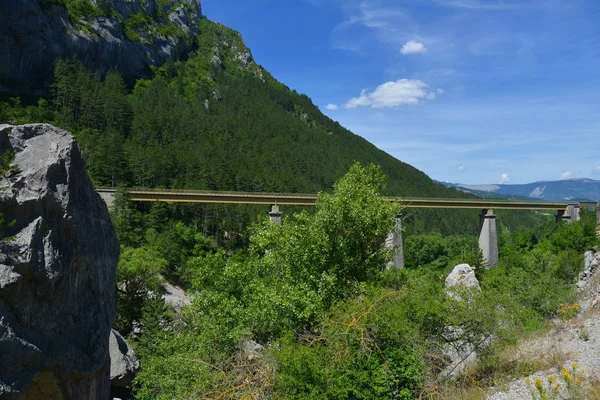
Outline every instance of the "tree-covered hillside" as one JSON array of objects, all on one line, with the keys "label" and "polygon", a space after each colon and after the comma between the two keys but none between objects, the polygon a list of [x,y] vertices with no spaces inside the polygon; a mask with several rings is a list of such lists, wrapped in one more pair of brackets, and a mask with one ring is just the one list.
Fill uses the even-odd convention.
[{"label": "tree-covered hillside", "polygon": [[[221,190],[313,193],[331,188],[334,181],[344,174],[354,161],[379,164],[389,180],[386,194],[401,196],[444,197],[464,197],[469,195],[434,182],[421,171],[392,157],[321,113],[306,95],[301,95],[277,81],[254,60],[238,32],[204,18],[197,22],[198,35],[193,37],[195,50],[184,58],[175,56],[153,71],[152,77],[128,85],[117,71],[102,75],[85,67],[77,57],[56,60],[50,94],[33,105],[24,105],[17,97],[0,104],[0,122],[51,122],[74,133],[85,152],[91,177],[97,186],[130,186]],[[434,210],[411,213],[414,232],[477,233],[476,211],[457,211]]]},{"label": "tree-covered hillside", "polygon": [[[434,183],[423,173],[395,159],[323,115],[307,96],[297,94],[278,82],[253,62],[239,35],[221,25],[203,19],[200,26],[202,33],[198,39],[201,48],[184,61],[170,61],[157,70],[153,79],[138,81],[130,94],[114,74],[102,79],[86,71],[75,61],[58,61],[54,90],[60,121],[79,132],[84,147],[89,156],[91,173],[97,184],[110,186],[119,181],[136,186],[182,187],[221,190],[313,192],[330,186],[355,161],[379,163],[390,180],[390,195],[457,196],[458,192]],[[102,158],[109,152],[111,160]]]}]

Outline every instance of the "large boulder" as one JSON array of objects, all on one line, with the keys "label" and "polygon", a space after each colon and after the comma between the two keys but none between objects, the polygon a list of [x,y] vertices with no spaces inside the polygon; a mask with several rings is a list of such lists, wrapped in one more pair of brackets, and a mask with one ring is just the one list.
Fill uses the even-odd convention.
[{"label": "large boulder", "polygon": [[110,374],[111,386],[116,387],[128,387],[132,382],[139,369],[139,362],[132,348],[118,331],[114,330],[111,330],[109,342],[110,356],[111,365],[110,370]]},{"label": "large boulder", "polygon": [[114,294],[116,265],[119,257],[119,244],[106,206],[94,189],[87,175],[81,152],[73,137],[68,133],[45,123],[20,126],[0,125],[0,153],[14,153],[11,171],[0,177],[0,210],[7,222],[0,245],[0,399],[107,399],[110,391],[109,333],[116,315]]},{"label": "large boulder", "polygon": [[[486,341],[479,338],[465,338],[465,332],[460,328],[450,326],[444,327],[443,336],[446,341],[446,345],[444,349],[444,355],[449,365],[443,370],[441,376],[449,378],[454,378],[464,371],[467,366],[475,362],[477,358],[477,351],[480,346],[486,345]],[[471,301],[473,292],[481,291],[480,285],[475,275],[474,269],[468,264],[458,264],[448,276],[445,281],[446,292],[448,296],[457,301]]]},{"label": "large boulder", "polygon": [[446,293],[450,296],[460,301],[461,297],[460,292],[470,291],[474,290],[481,291],[480,286],[475,274],[475,270],[468,264],[460,264],[455,266],[451,273],[446,277],[445,283]]},{"label": "large boulder", "polygon": [[445,281],[445,286],[447,289],[460,287],[467,288],[473,288],[481,291],[479,283],[475,275],[475,270],[468,264],[460,264],[455,266],[451,273],[447,277]]}]

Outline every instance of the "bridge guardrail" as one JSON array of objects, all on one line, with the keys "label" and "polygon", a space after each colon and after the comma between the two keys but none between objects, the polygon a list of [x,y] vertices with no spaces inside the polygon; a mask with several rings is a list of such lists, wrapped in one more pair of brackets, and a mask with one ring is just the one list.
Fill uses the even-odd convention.
[{"label": "bridge guardrail", "polygon": [[[156,201],[173,202],[206,203],[241,204],[271,204],[309,206],[315,205],[318,196],[314,194],[288,193],[271,193],[249,192],[187,190],[166,189],[131,188],[127,189],[134,201],[145,201],[149,202]],[[509,209],[532,210],[551,210],[558,211],[563,210],[571,203],[493,199],[430,198],[409,197],[387,197],[388,201],[400,202],[407,208],[433,208],[476,209]],[[115,193],[117,189],[111,188],[98,188],[97,192]]]}]

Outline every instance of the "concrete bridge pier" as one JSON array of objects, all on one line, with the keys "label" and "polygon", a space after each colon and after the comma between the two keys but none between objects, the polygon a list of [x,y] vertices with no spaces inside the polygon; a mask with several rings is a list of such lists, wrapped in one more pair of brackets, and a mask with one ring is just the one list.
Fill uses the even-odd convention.
[{"label": "concrete bridge pier", "polygon": [[106,204],[109,210],[112,210],[114,203],[115,194],[113,192],[103,191],[98,191],[99,194],[102,199]]},{"label": "concrete bridge pier", "polygon": [[279,205],[275,204],[271,206],[271,210],[268,214],[270,218],[271,222],[276,223],[274,224],[281,225],[282,223],[282,214],[279,209]]},{"label": "concrete bridge pier", "polygon": [[566,210],[557,210],[557,213],[555,218],[556,222],[557,223],[558,223],[564,220],[568,220],[569,218],[569,217],[565,215]]},{"label": "concrete bridge pier", "polygon": [[565,216],[567,217],[566,219],[568,223],[570,223],[575,222],[580,220],[580,204],[578,203],[569,203],[566,208]]},{"label": "concrete bridge pier", "polygon": [[597,225],[600,225],[600,202],[598,202],[596,206],[596,211]]},{"label": "concrete bridge pier", "polygon": [[483,209],[480,218],[480,227],[481,229],[479,239],[479,246],[487,263],[487,268],[490,269],[495,267],[498,262],[498,246],[497,241],[496,218],[492,209]]},{"label": "concrete bridge pier", "polygon": [[385,242],[385,246],[390,249],[394,250],[394,256],[392,260],[388,263],[387,268],[390,269],[400,269],[404,268],[403,247],[403,240],[401,228],[402,214],[398,214],[395,218],[395,224],[394,229],[387,237]]}]

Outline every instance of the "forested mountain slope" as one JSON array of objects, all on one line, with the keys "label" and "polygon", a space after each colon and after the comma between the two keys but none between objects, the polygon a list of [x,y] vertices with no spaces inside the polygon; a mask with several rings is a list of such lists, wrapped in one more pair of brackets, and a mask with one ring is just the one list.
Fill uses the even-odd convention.
[{"label": "forested mountain slope", "polygon": [[[62,47],[48,65],[54,64],[53,76],[35,87],[47,87],[44,97],[35,97],[37,103],[16,97],[26,86],[8,79],[6,73],[0,73],[0,86],[14,97],[0,106],[0,120],[13,123],[50,122],[74,132],[86,154],[89,172],[96,185],[111,186],[122,184],[131,186],[223,190],[288,192],[313,192],[330,189],[335,180],[342,176],[354,161],[379,164],[389,179],[386,193],[391,195],[437,197],[464,197],[470,195],[434,182],[422,172],[394,158],[322,114],[306,95],[299,94],[277,81],[255,61],[238,32],[199,16],[200,4],[187,1],[150,1],[124,10],[122,5],[105,0],[100,3],[84,0],[74,3],[68,0],[29,0],[28,4],[37,4],[36,12],[61,17],[61,26],[46,26],[46,30],[76,30],[78,35],[87,35],[100,46],[118,36],[120,45],[117,60],[110,54],[91,51],[82,56],[80,47]],[[131,46],[131,57],[137,57],[137,48],[146,49],[149,55],[165,50],[160,57],[148,57],[145,67],[136,73],[126,67],[126,80],[118,58],[124,57]],[[10,47],[12,57],[2,71],[11,70],[31,49],[31,44]],[[443,233],[462,229],[466,215],[474,212],[452,212],[453,221],[438,229]],[[16,20],[5,16],[0,18],[7,23],[3,28],[12,32],[20,29]],[[432,211],[427,214],[437,223],[452,214],[445,211]],[[98,27],[99,21],[112,21],[113,37]],[[165,40],[172,44],[168,52],[163,45]],[[428,231],[428,222],[422,221],[420,226]],[[9,45],[0,48],[6,53]]]},{"label": "forested mountain slope", "polygon": [[[179,33],[200,32],[191,39],[197,49],[185,60],[175,54],[146,80],[139,80],[131,92],[115,73],[103,74],[107,67],[104,53],[97,53],[98,60],[90,60],[94,52],[88,52],[83,63],[78,49],[61,48],[60,56],[74,56],[67,61],[59,63],[56,72],[51,94],[60,123],[76,131],[88,153],[91,172],[98,185],[114,185],[118,180],[137,186],[185,187],[234,190],[312,192],[328,187],[355,161],[379,163],[390,178],[390,193],[401,195],[456,196],[458,192],[432,182],[425,174],[395,159],[323,115],[307,96],[300,95],[278,82],[266,71],[255,63],[239,34],[222,25],[190,17],[191,26],[170,23],[153,28],[160,37],[162,31]],[[173,20],[179,8],[189,13],[193,5],[186,2],[169,2],[168,7],[149,5],[124,12],[106,2],[73,11],[69,1],[45,0],[37,10],[54,17],[64,6],[71,19],[79,17],[68,27],[92,36],[105,34],[96,25],[101,21],[115,21],[121,24],[125,51],[137,43],[161,47],[158,39],[140,36],[143,27],[151,32],[152,21]],[[10,49],[18,62],[20,53],[30,51],[29,45]],[[10,82],[3,73],[3,88],[11,88]],[[87,66],[98,66],[95,71],[86,70]],[[141,27],[138,31],[130,30],[132,26]],[[5,16],[9,24],[17,22]],[[149,57],[148,67],[155,62]],[[63,28],[48,26],[50,30]],[[134,50],[130,57],[138,57]],[[5,121],[11,115],[3,115]]]}]

